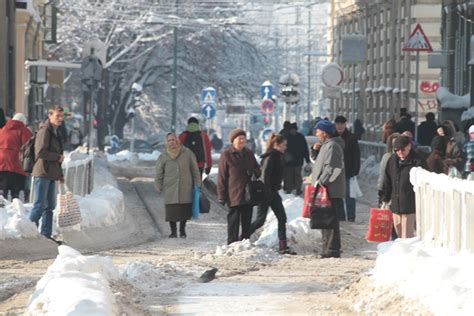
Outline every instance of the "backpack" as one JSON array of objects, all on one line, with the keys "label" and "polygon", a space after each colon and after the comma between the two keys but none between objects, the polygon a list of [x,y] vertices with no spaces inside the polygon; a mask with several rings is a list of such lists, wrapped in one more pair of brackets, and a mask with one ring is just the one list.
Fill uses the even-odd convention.
[{"label": "backpack", "polygon": [[23,170],[27,173],[31,173],[33,170],[34,165],[36,161],[35,156],[35,149],[34,145],[35,145],[36,134],[35,134],[24,144],[21,147],[19,153],[19,158],[20,164]]},{"label": "backpack", "polygon": [[195,155],[196,157],[197,162],[201,162],[205,161],[205,156],[203,140],[202,138],[201,131],[197,131],[199,132],[188,132],[184,141],[183,145],[190,149]]}]

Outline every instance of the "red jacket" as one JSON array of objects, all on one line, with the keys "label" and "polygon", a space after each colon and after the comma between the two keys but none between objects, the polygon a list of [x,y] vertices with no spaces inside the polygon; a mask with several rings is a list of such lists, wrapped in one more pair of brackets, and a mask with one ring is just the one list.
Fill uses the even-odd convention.
[{"label": "red jacket", "polygon": [[[205,158],[205,161],[198,161],[198,168],[212,168],[212,163],[211,146],[210,141],[208,136],[206,132],[201,131],[201,133],[203,141]],[[181,144],[184,144],[187,136],[189,132],[186,131],[182,133],[178,137]]]},{"label": "red jacket", "polygon": [[19,151],[22,145],[27,142],[32,135],[32,132],[27,128],[23,122],[15,120],[8,120],[5,126],[0,131],[0,171],[5,171],[17,173],[25,176],[27,175],[20,166],[19,157]]}]

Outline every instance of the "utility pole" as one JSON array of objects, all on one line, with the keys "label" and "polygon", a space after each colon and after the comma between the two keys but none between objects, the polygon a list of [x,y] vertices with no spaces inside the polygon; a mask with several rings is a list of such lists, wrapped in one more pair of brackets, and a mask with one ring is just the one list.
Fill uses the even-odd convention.
[{"label": "utility pole", "polygon": [[[175,25],[173,32],[173,57],[172,80],[172,84],[171,88],[172,96],[172,115],[171,130],[173,133],[176,132],[177,124],[177,33],[178,31],[176,26]],[[178,11],[178,0],[176,0],[175,4],[176,8],[176,11]]]},{"label": "utility pole", "polygon": [[[301,10],[300,6],[296,6],[296,22],[295,20],[296,27],[296,74],[301,77],[301,67],[299,58],[300,58],[302,52],[301,51],[300,43],[299,38],[299,28],[301,25]],[[297,102],[295,108],[295,120],[300,127],[300,121],[300,106],[299,102]]]},{"label": "utility pole", "polygon": [[308,124],[311,120],[311,55],[310,53],[312,49],[311,36],[311,11],[312,7],[310,5],[308,8],[308,27],[307,31],[308,39],[308,46],[307,67],[307,76],[308,74],[307,81],[308,79],[307,86],[307,116]]}]

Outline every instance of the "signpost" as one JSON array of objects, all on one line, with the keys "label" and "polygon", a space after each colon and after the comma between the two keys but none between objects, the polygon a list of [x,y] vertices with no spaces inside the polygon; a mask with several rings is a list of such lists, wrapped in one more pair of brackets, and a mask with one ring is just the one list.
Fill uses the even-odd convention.
[{"label": "signpost", "polygon": [[208,130],[209,128],[209,120],[213,119],[215,117],[217,112],[216,103],[217,94],[216,90],[212,87],[208,87],[208,88],[203,89],[201,93],[201,112],[202,116],[206,118],[206,123]]},{"label": "signpost", "polygon": [[216,115],[216,108],[214,104],[212,103],[206,103],[202,105],[201,109],[201,113],[205,118],[209,120],[215,117]]},{"label": "signpost", "polygon": [[418,134],[417,130],[418,122],[418,113],[419,91],[419,52],[421,51],[432,52],[433,50],[431,45],[420,24],[417,24],[415,28],[408,39],[405,43],[403,51],[413,52],[412,51],[416,52],[416,71],[415,96],[415,131],[414,140],[417,141],[418,139]]},{"label": "signpost", "polygon": [[273,85],[268,81],[266,81],[261,85],[260,90],[260,97],[263,99],[271,99],[273,94],[272,92],[273,90]]}]

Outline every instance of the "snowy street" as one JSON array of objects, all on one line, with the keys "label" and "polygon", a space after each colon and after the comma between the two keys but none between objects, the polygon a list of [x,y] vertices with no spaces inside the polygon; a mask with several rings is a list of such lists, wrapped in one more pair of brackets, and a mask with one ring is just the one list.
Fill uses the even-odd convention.
[{"label": "snowy street", "polygon": [[[150,168],[151,163],[141,163],[141,167],[135,168],[128,165],[117,164],[112,169],[118,180],[119,186],[125,195],[124,199],[130,225],[139,225],[127,238],[136,242],[142,238],[154,231],[161,238],[135,246],[122,247],[112,250],[81,252],[85,255],[97,255],[111,257],[114,266],[107,265],[107,270],[116,267],[118,277],[110,279],[110,289],[116,304],[111,305],[117,312],[133,315],[188,314],[229,314],[233,313],[258,314],[350,314],[355,312],[354,305],[367,295],[367,287],[359,285],[367,283],[367,273],[373,267],[376,254],[374,244],[369,244],[363,239],[366,229],[368,205],[358,203],[358,220],[354,223],[345,222],[341,225],[343,254],[341,259],[318,259],[314,251],[318,249],[318,244],[300,246],[300,251],[309,253],[301,255],[279,255],[274,248],[257,247],[246,241],[225,246],[226,229],[225,212],[214,203],[210,213],[190,222],[187,239],[167,239],[169,228],[160,209],[160,197],[155,192],[151,177],[130,178],[130,173],[145,175]],[[0,284],[2,284],[0,311],[15,314],[23,313],[28,307],[29,297],[34,291],[37,282],[54,261],[50,260],[5,260],[1,262]],[[218,269],[215,280],[208,283],[199,283],[199,276],[205,271],[214,267]],[[402,297],[392,297],[384,303],[384,310],[397,309]],[[105,238],[111,248],[116,247],[118,242]],[[363,307],[370,310],[370,302]],[[146,206],[151,212],[152,217],[147,213]],[[297,250],[299,245],[290,243]],[[270,228],[266,224],[262,230]]]}]

